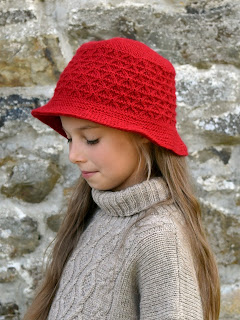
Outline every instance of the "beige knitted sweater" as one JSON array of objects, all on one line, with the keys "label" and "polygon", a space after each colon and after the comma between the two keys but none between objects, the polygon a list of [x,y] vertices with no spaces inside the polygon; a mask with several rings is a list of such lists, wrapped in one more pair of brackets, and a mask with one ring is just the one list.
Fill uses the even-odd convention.
[{"label": "beige knitted sweater", "polygon": [[[184,231],[185,227],[181,214],[172,204],[159,204],[168,198],[169,193],[165,183],[161,178],[155,178],[117,192],[92,190],[92,196],[99,208],[95,213],[87,228],[82,235],[63,272],[60,284],[49,314],[48,320],[188,320],[203,320],[202,310],[198,286],[189,245]],[[143,219],[135,223],[138,218]]]}]

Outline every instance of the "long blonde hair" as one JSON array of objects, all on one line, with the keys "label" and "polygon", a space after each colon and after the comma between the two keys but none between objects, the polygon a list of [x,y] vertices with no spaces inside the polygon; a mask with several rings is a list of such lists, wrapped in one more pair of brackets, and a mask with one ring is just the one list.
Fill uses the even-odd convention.
[{"label": "long blonde hair", "polygon": [[[220,302],[220,289],[218,273],[216,262],[208,243],[202,226],[200,206],[193,194],[187,168],[186,157],[179,156],[169,150],[160,147],[151,143],[147,149],[136,142],[136,144],[139,155],[145,159],[146,167],[146,173],[150,176],[162,176],[165,180],[169,188],[174,203],[184,216],[191,243],[192,251],[196,262],[196,270],[202,302],[204,316],[204,320],[216,320],[219,318]],[[52,258],[47,268],[44,280],[23,320],[46,320],[55,295],[58,288],[61,275],[64,267],[68,259],[76,245],[80,236],[87,224],[96,207],[91,196],[91,190],[86,181],[81,178],[75,188],[65,217],[58,233],[56,239],[52,254]]]}]

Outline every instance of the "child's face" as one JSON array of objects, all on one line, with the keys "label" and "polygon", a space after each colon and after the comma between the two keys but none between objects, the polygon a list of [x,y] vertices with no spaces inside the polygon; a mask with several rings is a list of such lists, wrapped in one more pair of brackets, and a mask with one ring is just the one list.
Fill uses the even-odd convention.
[{"label": "child's face", "polygon": [[[121,190],[145,180],[144,168],[145,164],[143,160],[139,165],[139,156],[136,147],[126,132],[108,127],[86,120],[69,117],[61,117],[62,125],[65,132],[69,140],[69,158],[71,162],[78,165],[82,173],[83,178],[86,180],[90,187],[100,190],[110,190],[114,191]],[[140,143],[147,143],[148,140],[139,136]]]}]

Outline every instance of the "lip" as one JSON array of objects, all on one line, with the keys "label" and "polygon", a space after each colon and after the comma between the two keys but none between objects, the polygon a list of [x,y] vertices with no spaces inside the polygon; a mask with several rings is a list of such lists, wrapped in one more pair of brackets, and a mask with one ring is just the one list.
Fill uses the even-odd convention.
[{"label": "lip", "polygon": [[86,179],[91,177],[96,173],[98,172],[96,171],[81,171],[81,173],[84,179],[85,178]]}]

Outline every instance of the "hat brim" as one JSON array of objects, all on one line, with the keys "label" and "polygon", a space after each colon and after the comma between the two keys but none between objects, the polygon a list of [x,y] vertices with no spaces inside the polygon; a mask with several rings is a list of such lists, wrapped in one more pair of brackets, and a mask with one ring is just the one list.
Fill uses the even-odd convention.
[{"label": "hat brim", "polygon": [[162,122],[160,124],[155,120],[151,122],[151,130],[149,130],[149,122],[145,125],[142,121],[141,117],[138,118],[129,116],[125,117],[114,110],[114,108],[104,107],[101,103],[101,105],[87,101],[83,101],[78,104],[71,102],[68,97],[67,101],[62,100],[57,102],[53,97],[46,105],[32,110],[32,115],[47,125],[66,138],[66,134],[62,127],[60,116],[67,116],[87,120],[117,129],[132,132],[138,133],[144,136],[154,143],[167,149],[171,150],[175,153],[182,156],[187,156],[188,154],[187,148],[174,126],[170,128]]}]

